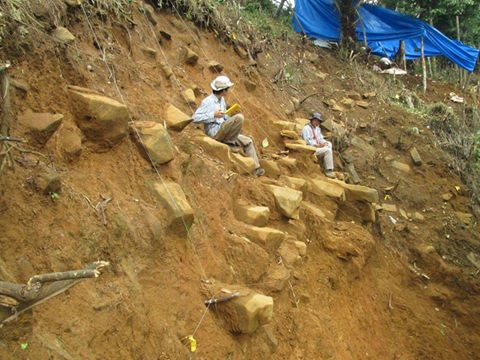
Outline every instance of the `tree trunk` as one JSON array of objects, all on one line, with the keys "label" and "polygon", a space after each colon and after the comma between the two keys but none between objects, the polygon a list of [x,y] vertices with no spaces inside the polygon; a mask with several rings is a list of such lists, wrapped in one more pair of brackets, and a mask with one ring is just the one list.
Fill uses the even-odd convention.
[{"label": "tree trunk", "polygon": [[349,49],[354,49],[356,41],[356,28],[355,24],[356,12],[355,0],[336,0],[336,5],[338,10],[340,14],[341,36],[340,41],[340,46]]},{"label": "tree trunk", "polygon": [[275,18],[278,18],[280,15],[286,1],[287,0],[281,0],[275,15]]},{"label": "tree trunk", "polygon": [[1,104],[0,109],[1,112],[0,117],[0,135],[8,136],[9,134],[11,123],[11,111],[10,102],[9,79],[7,73],[7,67],[2,65],[1,64],[0,71],[0,92],[1,90],[0,97]]},{"label": "tree trunk", "polygon": [[426,64],[424,46],[424,39],[422,35],[421,42],[421,52],[422,70],[423,88],[423,93],[426,93],[427,87],[427,75]]}]

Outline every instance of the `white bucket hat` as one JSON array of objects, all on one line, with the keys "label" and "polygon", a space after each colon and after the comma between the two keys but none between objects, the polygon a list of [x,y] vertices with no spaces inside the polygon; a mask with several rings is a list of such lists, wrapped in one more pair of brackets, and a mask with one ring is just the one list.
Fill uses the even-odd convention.
[{"label": "white bucket hat", "polygon": [[219,76],[213,80],[210,85],[213,90],[216,91],[220,91],[231,87],[234,85],[227,76]]}]

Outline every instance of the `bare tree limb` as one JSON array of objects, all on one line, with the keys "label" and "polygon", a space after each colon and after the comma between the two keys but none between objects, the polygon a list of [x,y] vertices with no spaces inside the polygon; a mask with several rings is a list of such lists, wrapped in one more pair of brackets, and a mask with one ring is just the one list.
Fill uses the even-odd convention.
[{"label": "bare tree limb", "polygon": [[[13,320],[21,313],[65,291],[79,282],[87,278],[97,277],[101,274],[101,270],[110,264],[105,261],[98,261],[88,265],[84,269],[72,271],[43,274],[34,276],[24,285],[0,281],[0,324]],[[16,301],[6,301],[6,298],[14,299]]]}]

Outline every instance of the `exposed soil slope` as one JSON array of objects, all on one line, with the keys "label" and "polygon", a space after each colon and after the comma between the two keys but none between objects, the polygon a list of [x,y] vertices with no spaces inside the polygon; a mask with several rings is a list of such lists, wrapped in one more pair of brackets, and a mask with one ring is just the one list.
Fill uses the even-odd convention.
[{"label": "exposed soil slope", "polygon": [[[28,83],[28,92],[12,89],[12,107],[16,116],[31,111],[64,114],[63,123],[46,144],[28,146],[49,156],[15,153],[19,160],[14,170],[7,167],[0,176],[0,279],[24,283],[32,274],[73,269],[99,259],[112,262],[103,277],[85,282],[39,306],[0,329],[0,359],[183,359],[477,359],[480,351],[478,270],[466,255],[480,253],[477,223],[463,224],[455,212],[472,212],[468,205],[468,192],[449,166],[449,158],[441,152],[423,121],[401,107],[385,102],[382,92],[399,85],[367,71],[364,64],[343,64],[330,53],[291,41],[268,49],[254,65],[217,40],[215,36],[171,14],[156,12],[154,27],[140,11],[134,14],[135,27],[122,26],[106,18],[90,18],[95,36],[80,9],[69,12],[64,24],[77,38],[71,45],[59,45],[46,33],[26,48],[5,47],[3,57],[12,59],[11,77]],[[265,185],[276,180],[245,175],[229,176],[229,167],[198,144],[202,130],[191,124],[181,132],[169,131],[175,146],[175,159],[154,171],[130,136],[107,151],[98,151],[98,145],[84,137],[76,125],[67,85],[86,86],[126,104],[132,120],[164,121],[166,105],[173,104],[190,115],[196,106],[188,106],[180,93],[196,84],[207,95],[214,73],[206,66],[209,60],[218,60],[235,83],[230,100],[241,104],[246,119],[245,134],[252,134],[264,159],[274,159],[285,147],[275,120],[287,120],[293,95],[300,99],[317,91],[290,118],[304,117],[315,108],[352,132],[360,142],[348,148],[363,184],[380,192],[380,202],[392,204],[408,213],[409,221],[398,212],[377,211],[375,222],[369,223],[359,203],[340,203],[327,196],[306,195],[308,201],[316,204],[328,215],[325,220],[301,210],[300,220],[289,221],[276,210],[273,197],[265,191]],[[204,279],[245,286],[274,297],[274,314],[271,322],[250,335],[232,335],[212,309],[205,312]],[[290,279],[282,290],[274,293],[265,280],[283,258],[241,238],[245,225],[236,219],[232,210],[238,201],[269,207],[272,212],[268,226],[284,231],[307,243],[307,254],[292,266]],[[166,229],[166,212],[148,188],[160,178],[180,183],[196,215],[189,241],[182,233]],[[51,164],[61,175],[62,189],[58,199],[38,193],[31,185],[40,160]],[[283,174],[304,179],[325,179],[310,155],[292,151],[289,156],[298,159],[295,167],[280,166]],[[360,94],[375,91],[366,109],[356,106],[336,112],[324,102],[333,99],[338,103],[352,90]],[[297,59],[298,84],[275,84],[271,82],[284,60]],[[82,154],[72,160],[66,154],[65,136],[82,135]],[[190,46],[201,58],[196,66],[182,64],[181,47]],[[112,198],[106,209],[107,225],[92,208],[103,196]],[[446,98],[447,86],[431,84],[433,97],[422,98],[427,103]],[[180,339],[195,332],[198,348],[193,356]],[[422,167],[412,165],[408,149],[415,145],[423,159]],[[159,63],[170,64],[177,80],[166,80]],[[25,127],[15,121],[10,134],[28,138]],[[393,159],[410,165],[410,172],[398,171],[390,165]],[[169,33],[173,39],[160,41],[160,29]],[[244,79],[254,82],[257,89],[248,92]],[[104,49],[107,67],[94,43]],[[441,195],[450,192],[453,198],[445,202]],[[262,139],[269,138],[269,147],[261,148]],[[424,220],[412,219],[415,212],[422,213]],[[419,128],[419,135],[409,132],[413,126]],[[20,343],[28,343],[28,349],[21,349]],[[315,73],[327,74],[322,81]]]}]

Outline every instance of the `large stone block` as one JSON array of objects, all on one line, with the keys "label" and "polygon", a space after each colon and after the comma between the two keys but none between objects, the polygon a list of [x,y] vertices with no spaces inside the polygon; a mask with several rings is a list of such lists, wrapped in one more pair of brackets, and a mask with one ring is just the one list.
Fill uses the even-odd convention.
[{"label": "large stone block", "polygon": [[277,178],[280,176],[281,172],[280,168],[276,162],[272,160],[262,159],[260,159],[260,165],[265,171],[267,176],[271,178]]},{"label": "large stone block", "polygon": [[300,191],[305,195],[308,187],[307,181],[305,179],[293,177],[283,175],[279,177],[279,181],[284,185],[293,189]]},{"label": "large stone block", "polygon": [[169,104],[166,110],[166,122],[168,127],[174,130],[179,131],[183,130],[192,120],[191,116],[189,116],[173,105]]},{"label": "large stone block", "polygon": [[260,206],[236,205],[234,208],[234,213],[237,219],[247,224],[254,225],[254,226],[263,227],[267,225],[270,215],[270,211],[268,207]]},{"label": "large stone block", "polygon": [[231,153],[231,157],[233,161],[235,170],[239,173],[242,174],[251,174],[254,172],[255,168],[255,163],[253,159],[249,157],[243,156],[239,154],[235,153]]},{"label": "large stone block", "polygon": [[163,164],[172,160],[174,156],[172,143],[168,132],[162,124],[151,121],[136,121],[131,127],[131,132],[138,146],[142,153],[147,159],[152,161],[156,164]]},{"label": "large stone block", "polygon": [[304,144],[297,143],[293,143],[289,142],[290,143],[285,143],[285,147],[290,150],[301,152],[312,153],[312,154],[315,153],[316,149],[316,147]]},{"label": "large stone block", "polygon": [[273,314],[273,298],[251,291],[246,295],[241,294],[241,295],[233,299],[218,306],[216,311],[223,317],[229,330],[234,333],[252,334],[256,331],[258,327],[266,324],[271,321]]},{"label": "large stone block", "polygon": [[249,239],[261,246],[266,250],[271,253],[275,251],[286,237],[285,233],[276,229],[265,227],[259,227],[248,225],[246,225],[243,232]]},{"label": "large stone block", "polygon": [[364,201],[372,203],[379,203],[379,198],[378,191],[375,189],[360,185],[348,184],[342,181],[334,179],[328,179],[327,181],[334,184],[338,184],[340,186],[345,189],[346,197],[348,201],[356,200],[360,201]]},{"label": "large stone block", "polygon": [[95,93],[88,89],[77,88],[69,88],[71,104],[75,117],[75,121],[86,137],[104,147],[110,147],[120,142],[127,135],[129,114],[125,105],[113,99]]},{"label": "large stone block", "polygon": [[62,114],[40,113],[36,113],[28,111],[18,117],[18,121],[21,125],[25,126],[27,133],[29,134],[33,141],[43,145],[46,143],[59,127],[62,122],[64,117]]},{"label": "large stone block", "polygon": [[282,214],[291,219],[299,219],[299,207],[302,201],[303,197],[302,192],[287,187],[283,187],[272,185],[267,185],[267,189],[273,194],[277,208]]},{"label": "large stone block", "polygon": [[224,162],[227,166],[231,165],[233,161],[232,159],[230,150],[228,146],[207,136],[203,136],[198,139],[200,145],[208,154],[217,158]]},{"label": "large stone block", "polygon": [[343,201],[345,200],[345,191],[343,187],[338,184],[327,181],[316,179],[312,179],[310,182],[310,192],[317,195],[323,196],[325,195]]},{"label": "large stone block", "polygon": [[278,250],[279,255],[283,258],[283,262],[287,267],[291,267],[295,265],[301,258],[299,249],[297,246],[296,241],[290,240],[286,241],[284,241]]},{"label": "large stone block", "polygon": [[165,209],[167,210],[169,219],[169,227],[176,232],[183,234],[187,232],[193,223],[194,219],[194,212],[185,196],[183,191],[179,184],[173,182],[165,181],[163,182],[156,182],[152,184],[153,191],[155,195]]},{"label": "large stone block", "polygon": [[287,283],[290,278],[290,271],[282,264],[273,263],[268,269],[264,279],[264,283],[266,287],[269,291],[275,292],[279,292],[283,290]]}]

